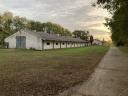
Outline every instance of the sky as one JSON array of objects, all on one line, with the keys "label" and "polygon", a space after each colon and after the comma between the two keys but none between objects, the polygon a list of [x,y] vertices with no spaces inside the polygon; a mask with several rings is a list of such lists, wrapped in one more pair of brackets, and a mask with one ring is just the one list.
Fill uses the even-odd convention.
[{"label": "sky", "polygon": [[96,38],[101,39],[110,40],[110,31],[104,26],[105,20],[103,20],[107,17],[109,17],[109,13],[107,11],[100,8],[95,8],[90,5],[95,2],[97,1],[95,0],[0,0],[0,13],[3,13],[4,11],[8,11],[12,12],[15,16],[20,16],[25,17],[28,19],[35,20],[43,22],[48,22],[48,21],[59,24],[68,29],[71,31],[78,30],[89,30],[92,35]]}]

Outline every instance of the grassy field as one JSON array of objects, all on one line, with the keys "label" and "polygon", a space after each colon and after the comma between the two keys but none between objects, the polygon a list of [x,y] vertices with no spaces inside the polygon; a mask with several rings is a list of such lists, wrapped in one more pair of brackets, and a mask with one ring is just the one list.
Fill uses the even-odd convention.
[{"label": "grassy field", "polygon": [[109,47],[87,47],[85,48],[81,48],[63,49],[47,51],[39,51],[12,49],[0,49],[0,96],[53,96],[58,93],[81,82],[87,80],[90,75],[94,70],[98,63],[107,51]]}]

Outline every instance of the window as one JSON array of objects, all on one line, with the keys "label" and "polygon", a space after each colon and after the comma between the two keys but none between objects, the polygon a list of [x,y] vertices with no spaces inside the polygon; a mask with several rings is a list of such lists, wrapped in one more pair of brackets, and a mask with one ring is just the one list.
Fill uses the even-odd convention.
[{"label": "window", "polygon": [[55,44],[58,45],[58,43]]},{"label": "window", "polygon": [[49,41],[48,43],[47,41],[47,45],[50,45]]},{"label": "window", "polygon": [[65,43],[62,44],[65,45]]},{"label": "window", "polygon": [[69,42],[68,45],[70,44]]}]

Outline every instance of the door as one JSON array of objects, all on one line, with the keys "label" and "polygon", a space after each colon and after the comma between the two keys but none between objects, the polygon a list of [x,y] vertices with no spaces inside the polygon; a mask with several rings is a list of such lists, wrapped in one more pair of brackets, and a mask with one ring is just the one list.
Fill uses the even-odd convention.
[{"label": "door", "polygon": [[5,48],[9,48],[9,42],[5,42]]},{"label": "door", "polygon": [[24,36],[16,36],[16,48],[21,48],[25,49],[26,47],[26,37]]}]

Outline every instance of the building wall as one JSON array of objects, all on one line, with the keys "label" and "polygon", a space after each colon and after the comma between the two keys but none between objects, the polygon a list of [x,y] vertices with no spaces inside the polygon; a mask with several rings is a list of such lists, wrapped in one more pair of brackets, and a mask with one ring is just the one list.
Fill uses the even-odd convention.
[{"label": "building wall", "polygon": [[83,43],[84,48],[86,45],[86,43]]},{"label": "building wall", "polygon": [[67,42],[67,48],[71,48],[72,46],[72,42]]},{"label": "building wall", "polygon": [[[22,32],[18,32],[12,35],[5,39],[6,40],[4,41],[9,43],[9,48],[16,48],[16,36],[25,36],[26,38],[26,49],[32,49],[41,50],[45,49],[43,50],[51,49],[66,48],[80,47],[85,46],[85,43],[81,43],[71,42],[67,42],[67,45],[66,42],[62,42],[56,41],[52,42],[54,41],[44,41],[36,35],[34,34],[36,33],[30,32],[20,31]],[[59,44],[56,44],[57,43]]]},{"label": "building wall", "polygon": [[102,42],[98,40],[94,40],[93,44],[98,45],[102,45]]},{"label": "building wall", "polygon": [[26,32],[22,31],[20,32],[18,32],[12,35],[5,39],[6,40],[4,41],[9,43],[9,48],[16,48],[16,36],[25,36],[26,38],[26,49],[31,49],[31,48],[39,50],[43,49],[42,48],[42,40],[38,38],[38,37],[33,34],[29,33],[31,32]]},{"label": "building wall", "polygon": [[81,43],[78,43],[78,47],[81,47]]},{"label": "building wall", "polygon": [[61,43],[59,41],[57,42],[58,41],[54,42],[54,49],[58,49],[62,46],[60,46]]},{"label": "building wall", "polygon": [[48,49],[53,49],[53,41],[44,41],[42,44],[43,48],[41,48],[45,50]]},{"label": "building wall", "polygon": [[75,43],[74,41],[72,47],[75,47]]},{"label": "building wall", "polygon": [[81,43],[82,47],[86,46],[85,45],[85,43]]},{"label": "building wall", "polygon": [[75,47],[78,47],[78,45],[79,44],[75,43]]},{"label": "building wall", "polygon": [[38,50],[42,50],[42,40],[36,36],[31,34],[26,34],[26,48],[29,49],[33,48]]},{"label": "building wall", "polygon": [[61,42],[61,48],[66,48],[66,42]]},{"label": "building wall", "polygon": [[82,43],[79,43],[79,47],[82,47]]},{"label": "building wall", "polygon": [[74,47],[74,43],[72,41],[71,44],[71,48]]},{"label": "building wall", "polygon": [[15,35],[11,36],[10,37],[5,39],[6,40],[4,41],[9,43],[9,48],[16,48],[16,38],[12,37]]},{"label": "building wall", "polygon": [[74,43],[72,42],[68,42],[67,44],[67,48],[71,48],[75,46],[71,45]]}]

